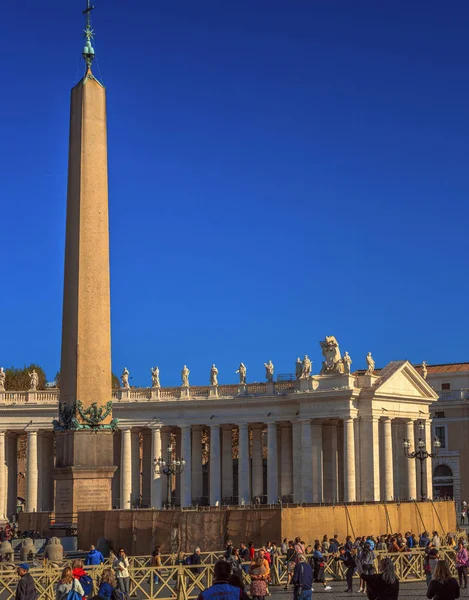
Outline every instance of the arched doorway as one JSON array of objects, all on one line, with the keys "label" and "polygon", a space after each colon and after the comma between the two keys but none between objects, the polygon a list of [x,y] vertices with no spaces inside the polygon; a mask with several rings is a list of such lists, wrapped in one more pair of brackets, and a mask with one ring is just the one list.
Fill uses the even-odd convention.
[{"label": "arched doorway", "polygon": [[453,473],[451,468],[444,464],[437,465],[433,472],[433,498],[445,498],[452,499],[454,495],[453,480]]}]

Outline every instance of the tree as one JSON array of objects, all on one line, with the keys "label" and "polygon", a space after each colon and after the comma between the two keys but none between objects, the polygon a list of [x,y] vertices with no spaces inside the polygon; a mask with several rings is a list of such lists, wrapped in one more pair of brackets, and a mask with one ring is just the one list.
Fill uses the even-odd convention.
[{"label": "tree", "polygon": [[46,375],[42,367],[33,363],[28,366],[24,366],[22,369],[13,367],[5,370],[6,377],[5,384],[5,389],[17,391],[28,391],[30,388],[30,379],[29,374],[33,369],[38,373],[39,381],[37,387],[38,391],[45,389],[46,379]]}]

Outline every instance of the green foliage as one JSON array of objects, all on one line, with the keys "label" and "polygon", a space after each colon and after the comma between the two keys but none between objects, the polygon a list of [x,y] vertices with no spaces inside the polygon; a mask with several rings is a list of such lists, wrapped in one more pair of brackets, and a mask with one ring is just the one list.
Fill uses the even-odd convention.
[{"label": "green foliage", "polygon": [[38,373],[39,381],[37,388],[39,390],[45,389],[46,377],[44,370],[38,365],[33,363],[28,366],[24,366],[22,369],[13,367],[5,370],[6,375],[5,388],[6,390],[21,391],[28,391],[30,388],[30,380],[29,373],[34,369]]}]

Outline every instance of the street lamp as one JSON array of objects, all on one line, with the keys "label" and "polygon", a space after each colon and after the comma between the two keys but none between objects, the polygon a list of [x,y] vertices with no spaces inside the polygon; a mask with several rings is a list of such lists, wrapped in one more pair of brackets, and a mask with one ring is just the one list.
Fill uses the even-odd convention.
[{"label": "street lamp", "polygon": [[411,452],[411,444],[409,439],[405,438],[403,441],[404,454],[409,459],[415,459],[420,461],[421,501],[425,501],[427,496],[426,483],[424,475],[424,464],[427,459],[437,457],[441,443],[439,439],[436,436],[433,441],[434,453],[427,451],[425,441],[425,424],[421,419],[418,426],[419,428],[419,436],[417,444],[417,449]]},{"label": "street lamp", "polygon": [[185,465],[185,459],[173,456],[173,450],[170,444],[167,449],[167,457],[166,461],[162,456],[158,458],[154,457],[153,462],[154,473],[163,474],[167,476],[167,508],[171,508],[172,477],[183,472]]}]

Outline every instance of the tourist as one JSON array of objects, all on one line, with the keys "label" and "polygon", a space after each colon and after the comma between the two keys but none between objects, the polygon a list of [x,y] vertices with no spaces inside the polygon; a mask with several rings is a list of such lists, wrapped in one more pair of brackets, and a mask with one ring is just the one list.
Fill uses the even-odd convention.
[{"label": "tourist", "polygon": [[284,556],[286,556],[288,548],[288,545],[287,538],[284,538],[281,545],[281,554]]},{"label": "tourist", "polygon": [[[353,547],[352,539],[350,535],[347,536],[346,537],[346,543],[345,541],[344,547],[347,552],[351,552]],[[340,551],[340,548],[339,549]]]},{"label": "tourist", "polygon": [[258,600],[265,600],[265,596],[267,595],[267,579],[269,575],[269,567],[265,558],[261,556],[261,550],[255,559],[251,564],[249,568],[249,574],[251,578],[250,593],[252,598]]},{"label": "tourist", "polygon": [[160,548],[160,546],[156,546],[151,555],[152,559],[151,560],[151,566],[155,569],[153,573],[153,582],[156,586],[159,582],[159,573],[158,569],[162,566]]},{"label": "tourist", "polygon": [[239,588],[229,584],[228,581],[230,574],[230,564],[224,560],[221,560],[216,563],[214,567],[214,580],[211,586],[199,594],[198,600],[212,600],[216,598],[216,600],[238,600],[242,597],[242,593]]},{"label": "tourist", "polygon": [[110,600],[116,588],[116,581],[114,573],[111,568],[104,568],[100,581],[98,596],[106,600]]},{"label": "tourist", "polygon": [[293,541],[288,541],[288,547],[286,555],[287,577],[286,585],[284,586],[287,590],[294,572],[295,565],[297,561],[297,554],[295,550]]},{"label": "tourist", "polygon": [[348,550],[346,546],[342,546],[339,550],[339,555],[335,557],[335,560],[343,562],[346,569],[345,575],[347,583],[347,587],[346,592],[353,592],[353,576],[357,566],[356,556],[357,552],[356,549]]},{"label": "tourist", "polygon": [[29,565],[26,563],[21,563],[17,569],[17,573],[20,578],[16,590],[15,600],[36,600],[37,596],[37,593],[33,579],[29,572]]},{"label": "tourist", "polygon": [[465,524],[466,514],[467,516],[467,510],[464,506],[461,511],[460,524],[463,525]]},{"label": "tourist", "polygon": [[307,562],[305,554],[301,554],[298,558],[298,562],[295,567],[292,579],[292,582],[294,586],[294,600],[311,600],[312,596],[313,571],[311,567]]},{"label": "tourist", "polygon": [[255,549],[254,545],[252,541],[250,541],[248,545],[249,553],[249,560],[252,561],[254,560],[255,556]]},{"label": "tourist", "polygon": [[434,572],[433,577],[428,587],[427,594],[426,593],[428,599],[434,598],[437,600],[454,600],[460,597],[460,589],[458,583],[455,578],[452,577],[448,566],[446,562],[442,560],[439,560]]},{"label": "tourist", "polygon": [[74,578],[79,581],[82,587],[84,592],[83,596],[83,600],[84,600],[93,596],[93,581],[91,577],[87,574],[83,567],[83,561],[80,559],[75,559],[72,564],[72,573]]},{"label": "tourist", "polygon": [[240,600],[250,600],[249,596],[248,595],[245,590],[245,585],[242,577],[236,574],[232,573],[229,577],[228,580],[228,584],[241,590],[241,593]]},{"label": "tourist", "polygon": [[130,591],[130,577],[128,569],[129,567],[129,561],[127,557],[123,548],[120,548],[116,557],[113,562],[113,567],[116,574],[116,578],[119,590],[128,598]]},{"label": "tourist", "polygon": [[399,581],[396,576],[393,562],[391,558],[386,558],[379,562],[379,574],[362,573],[361,579],[365,581],[367,586],[367,593],[369,600],[397,600],[399,593]]},{"label": "tourist", "polygon": [[245,542],[241,542],[239,550],[239,557],[242,564],[242,568],[245,573],[249,572],[248,571],[250,559],[250,551],[246,546]]},{"label": "tourist", "polygon": [[85,563],[88,566],[99,565],[104,563],[104,558],[101,552],[96,549],[94,545],[91,545]]},{"label": "tourist", "polygon": [[419,547],[424,548],[426,548],[430,540],[429,537],[429,533],[425,531],[425,532],[422,533],[419,538]]},{"label": "tourist", "polygon": [[439,536],[437,531],[433,531],[432,536],[432,543],[436,550],[439,550],[441,545],[440,537]]},{"label": "tourist", "polygon": [[233,549],[233,545],[232,541],[228,541],[227,544],[225,552],[225,558],[228,559],[231,555]]},{"label": "tourist", "polygon": [[[57,585],[56,592],[56,600],[78,600],[84,596],[84,591],[79,581],[73,577],[72,567],[67,566],[63,569],[61,577]],[[72,595],[71,592],[75,592]]]},{"label": "tourist", "polygon": [[424,563],[424,568],[426,575],[426,582],[428,587],[433,577],[436,567],[438,563],[439,559],[438,551],[434,548],[431,542],[428,547],[428,552],[426,552]]},{"label": "tourist", "polygon": [[295,539],[294,548],[296,552],[297,556],[297,561],[299,557],[299,556],[303,554],[305,554],[305,547],[304,543],[301,542],[301,538],[300,537],[296,537]]},{"label": "tourist", "polygon": [[202,567],[199,566],[203,563],[201,563],[201,552],[200,547],[196,547],[191,557],[190,558],[190,563],[186,563],[189,564],[194,565],[198,568],[192,569],[191,570],[192,572],[198,574],[202,573]]},{"label": "tourist", "polygon": [[325,534],[322,539],[321,548],[321,552],[324,553],[328,553],[329,551],[329,543],[327,534]]},{"label": "tourist", "polygon": [[326,584],[325,577],[325,559],[323,555],[320,550],[320,546],[319,542],[315,543],[313,554],[311,558],[313,570],[313,579],[315,582],[322,583],[324,590],[331,591],[331,587]]},{"label": "tourist", "polygon": [[234,547],[231,554],[227,560],[231,567],[231,572],[241,577],[242,577],[242,573],[241,562],[239,555],[239,551],[237,547]]},{"label": "tourist", "polygon": [[458,574],[459,584],[462,589],[467,588],[468,577],[467,576],[467,564],[469,560],[469,556],[467,551],[461,539],[458,543],[458,548],[456,556],[455,564]]}]

